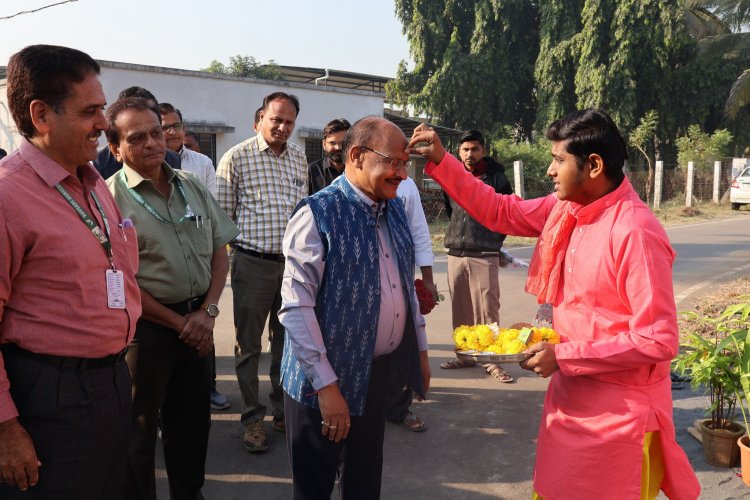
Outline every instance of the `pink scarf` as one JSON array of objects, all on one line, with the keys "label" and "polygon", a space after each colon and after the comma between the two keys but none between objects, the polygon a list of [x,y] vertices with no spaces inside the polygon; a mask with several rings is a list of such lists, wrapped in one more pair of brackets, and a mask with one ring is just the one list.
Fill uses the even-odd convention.
[{"label": "pink scarf", "polygon": [[571,203],[558,201],[553,208],[545,224],[534,251],[530,265],[525,290],[529,293],[536,296],[539,304],[549,303],[555,305],[558,294],[564,258],[569,240],[576,223],[576,218],[571,212]]}]

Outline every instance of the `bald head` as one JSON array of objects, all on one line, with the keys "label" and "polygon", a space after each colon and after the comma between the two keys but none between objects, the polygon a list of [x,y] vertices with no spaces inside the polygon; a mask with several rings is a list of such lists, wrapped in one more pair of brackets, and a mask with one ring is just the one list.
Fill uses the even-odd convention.
[{"label": "bald head", "polygon": [[393,123],[380,117],[370,116],[357,121],[349,130],[344,141],[345,160],[346,164],[345,175],[350,182],[374,201],[395,198],[398,185],[407,175],[409,155],[406,151],[408,142],[403,132]]}]

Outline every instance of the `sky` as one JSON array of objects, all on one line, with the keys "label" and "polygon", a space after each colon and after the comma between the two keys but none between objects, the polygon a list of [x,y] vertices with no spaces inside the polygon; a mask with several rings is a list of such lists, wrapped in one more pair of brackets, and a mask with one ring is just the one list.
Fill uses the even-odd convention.
[{"label": "sky", "polygon": [[[0,66],[6,66],[11,55],[27,45],[40,43],[69,46],[84,51],[96,59],[195,70],[207,67],[214,58],[227,65],[230,55],[250,55],[262,64],[272,60],[281,65],[314,67],[356,72],[394,78],[400,60],[410,60],[408,43],[395,16],[393,0],[336,1],[328,0],[297,0],[277,1],[239,0],[77,0],[33,13],[0,20]],[[1,0],[0,18],[52,4],[64,0]]]}]

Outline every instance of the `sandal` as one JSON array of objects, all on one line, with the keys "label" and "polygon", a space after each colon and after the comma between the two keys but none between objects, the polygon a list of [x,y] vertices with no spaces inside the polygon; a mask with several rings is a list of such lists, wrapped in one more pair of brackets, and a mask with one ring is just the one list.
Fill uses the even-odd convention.
[{"label": "sandal", "polygon": [[493,376],[497,380],[502,383],[512,383],[514,380],[512,376],[509,373],[499,366],[494,364],[490,364],[492,365],[487,366],[487,373]]},{"label": "sandal", "polygon": [[413,413],[410,410],[407,416],[403,421],[402,419],[401,424],[409,430],[415,432],[422,432],[426,430],[426,426],[424,422],[418,417]]},{"label": "sandal", "polygon": [[467,368],[472,367],[476,365],[476,363],[471,361],[466,361],[456,358],[440,364],[440,368],[445,369],[456,369]]}]

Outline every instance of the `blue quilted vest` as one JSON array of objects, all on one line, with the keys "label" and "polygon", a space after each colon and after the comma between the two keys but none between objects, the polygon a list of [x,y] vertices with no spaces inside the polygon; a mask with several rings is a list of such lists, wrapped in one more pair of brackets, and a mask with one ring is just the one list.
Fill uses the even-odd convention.
[{"label": "blue quilted vest", "polygon": [[[325,249],[325,269],[318,292],[315,313],[321,329],[328,359],[338,378],[338,383],[351,415],[361,416],[364,411],[377,331],[380,305],[380,279],[376,218],[370,206],[361,200],[344,176],[340,176],[328,187],[301,201],[296,210],[305,204],[309,205]],[[407,384],[419,394],[424,396],[414,318],[419,306],[413,302],[414,250],[403,202],[397,198],[386,202],[385,216],[390,230],[394,252],[396,256],[410,314],[401,344],[391,355],[391,366],[398,362],[398,373],[404,373],[403,384]],[[288,334],[285,341],[281,372],[284,391],[305,407],[318,408],[318,397],[295,355]]]}]

